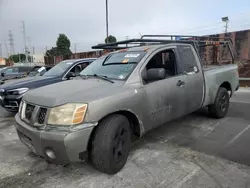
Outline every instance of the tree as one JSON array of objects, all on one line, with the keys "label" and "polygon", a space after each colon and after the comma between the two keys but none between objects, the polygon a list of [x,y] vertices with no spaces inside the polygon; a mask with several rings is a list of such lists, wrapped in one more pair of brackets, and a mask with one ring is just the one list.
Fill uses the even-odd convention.
[{"label": "tree", "polygon": [[68,55],[72,54],[71,50],[70,49],[70,45],[71,45],[70,41],[66,35],[64,34],[59,34],[59,38],[58,36],[56,44],[57,46],[57,51],[59,55]]},{"label": "tree", "polygon": [[57,48],[58,47],[52,47],[51,49],[46,51],[46,55],[47,57],[51,57],[59,55]]},{"label": "tree", "polygon": [[9,56],[8,60],[10,60],[14,62],[15,63],[20,62],[24,62],[26,60],[25,55],[26,54],[21,54],[23,53],[19,54],[16,54]]},{"label": "tree", "polygon": [[[105,38],[105,43],[113,43],[117,41],[115,36],[109,35],[109,36]],[[107,41],[107,39],[108,39],[108,40]]]},{"label": "tree", "polygon": [[46,51],[46,56],[49,57],[57,56],[61,55],[66,56],[72,54],[72,53],[70,49],[70,45],[71,45],[70,41],[66,35],[64,34],[59,34],[58,39],[57,37],[56,47],[52,47],[51,49]]}]

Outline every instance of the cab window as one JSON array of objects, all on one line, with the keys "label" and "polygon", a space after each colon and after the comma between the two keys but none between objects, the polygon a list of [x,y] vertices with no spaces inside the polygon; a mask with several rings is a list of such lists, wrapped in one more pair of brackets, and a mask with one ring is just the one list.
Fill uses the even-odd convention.
[{"label": "cab window", "polygon": [[145,69],[142,72],[142,77],[144,84],[149,83],[160,80],[172,77],[177,75],[177,69],[176,65],[177,65],[176,57],[175,53],[173,49],[166,49],[168,50],[164,50],[157,53],[151,58],[147,64]]},{"label": "cab window", "polygon": [[90,63],[91,62],[84,62],[80,63],[73,67],[69,72],[71,72],[75,74],[76,76],[80,75],[80,72],[86,68]]},{"label": "cab window", "polygon": [[192,72],[196,70],[196,71],[198,70],[197,63],[196,59],[192,50],[191,46],[187,46],[183,45],[184,46],[178,46],[180,56],[180,60],[182,64],[180,72],[181,71],[182,73],[187,72]]}]

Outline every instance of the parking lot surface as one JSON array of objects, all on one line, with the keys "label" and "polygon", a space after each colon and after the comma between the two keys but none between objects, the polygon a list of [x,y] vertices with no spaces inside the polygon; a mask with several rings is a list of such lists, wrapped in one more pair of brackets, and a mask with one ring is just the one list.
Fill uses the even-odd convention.
[{"label": "parking lot surface", "polygon": [[232,99],[230,109],[227,117],[219,120],[208,118],[206,108],[197,112],[162,126],[148,133],[138,141],[135,144],[129,156],[128,162],[122,171],[112,176],[103,174],[92,168],[88,161],[81,164],[74,164],[66,166],[48,164],[42,159],[32,154],[19,140],[15,131],[12,114],[6,113],[0,108],[0,187],[45,187],[94,187],[99,188],[106,187],[110,188],[115,187],[134,187],[139,188],[143,187],[164,188],[168,187],[175,188],[184,188],[188,187],[197,188],[209,187],[214,188],[222,188],[226,187],[237,188],[250,188],[250,152],[249,148],[250,138],[250,90],[244,89],[240,89]]}]

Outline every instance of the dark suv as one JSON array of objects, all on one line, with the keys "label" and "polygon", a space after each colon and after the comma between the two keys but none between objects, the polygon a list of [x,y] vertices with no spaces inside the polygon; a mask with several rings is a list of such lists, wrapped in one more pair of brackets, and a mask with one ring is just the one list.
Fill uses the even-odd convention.
[{"label": "dark suv", "polygon": [[17,112],[19,107],[20,102],[24,94],[28,91],[40,87],[70,79],[72,77],[78,76],[82,70],[92,62],[96,59],[94,58],[88,58],[84,59],[77,59],[65,60],[59,63],[43,74],[43,76],[33,76],[15,80],[11,80],[8,82],[0,86],[0,105],[6,109],[8,111],[13,112]]}]

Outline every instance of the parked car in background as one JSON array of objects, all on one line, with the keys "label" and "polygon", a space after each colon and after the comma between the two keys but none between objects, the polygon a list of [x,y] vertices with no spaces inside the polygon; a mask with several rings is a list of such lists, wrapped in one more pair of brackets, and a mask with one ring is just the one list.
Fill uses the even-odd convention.
[{"label": "parked car in background", "polygon": [[35,76],[41,76],[52,68],[52,66],[34,66],[36,67],[32,67],[34,68],[28,72],[26,76],[30,76],[28,77]]},{"label": "parked car in background", "polygon": [[15,76],[11,77],[3,77],[1,81],[0,79],[0,85],[1,85],[7,82],[11,81],[15,79],[18,79],[26,77],[37,76],[41,76],[51,68],[50,66],[31,66],[31,68],[28,72],[20,74],[19,75],[14,77]]},{"label": "parked car in background", "polygon": [[93,61],[96,59],[94,58],[88,58],[84,59],[78,59],[66,60],[59,63],[46,72],[42,73],[44,75],[40,76],[35,76],[23,78],[22,79],[12,80],[1,85],[0,88],[0,105],[6,109],[8,111],[13,112],[17,112],[19,107],[19,104],[24,94],[28,91],[36,88],[55,83],[70,79],[71,78],[79,75],[81,71]]},{"label": "parked car in background", "polygon": [[[103,49],[110,47],[119,48],[118,44],[137,45],[137,46],[110,53],[98,59],[81,72],[79,77],[69,81],[49,85],[29,92],[24,96],[19,113],[15,116],[17,132],[21,141],[35,153],[49,162],[56,163],[80,162],[88,156],[95,168],[104,173],[113,174],[122,169],[126,162],[133,140],[140,137],[148,131],[165,123],[193,112],[203,107],[208,107],[210,115],[216,118],[222,118],[226,116],[229,106],[229,99],[239,87],[238,68],[236,64],[227,65],[204,68],[198,53],[200,45],[204,45],[208,41],[186,40],[182,41],[162,40],[132,39],[130,40],[100,45]],[[230,43],[218,40],[218,44],[229,45]],[[149,42],[152,45],[144,45]]]},{"label": "parked car in background", "polygon": [[31,70],[32,70],[33,66],[14,66],[10,67],[7,67],[3,68],[0,72],[0,80],[7,80],[15,78],[21,77],[26,74]]}]

